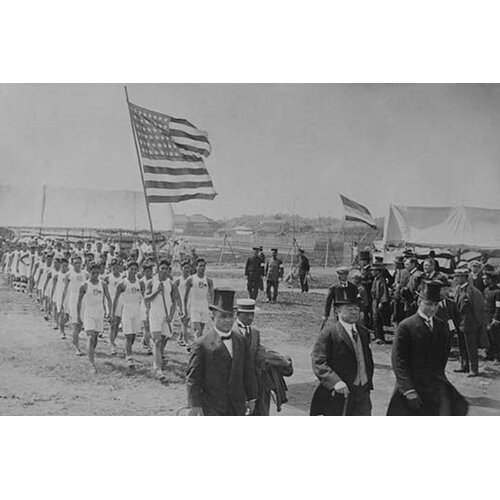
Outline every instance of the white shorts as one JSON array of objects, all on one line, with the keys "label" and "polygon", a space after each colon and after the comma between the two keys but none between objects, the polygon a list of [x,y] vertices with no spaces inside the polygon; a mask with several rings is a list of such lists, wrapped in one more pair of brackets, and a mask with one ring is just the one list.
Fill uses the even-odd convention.
[{"label": "white shorts", "polygon": [[143,322],[148,321],[148,312],[146,306],[144,302],[142,302],[141,305],[140,310],[141,308],[141,319]]},{"label": "white shorts", "polygon": [[142,318],[140,313],[133,316],[125,315],[121,317],[122,328],[123,334],[127,335],[130,334],[137,334],[141,332],[142,326]]},{"label": "white shorts", "polygon": [[172,338],[172,332],[167,323],[165,315],[160,317],[155,315],[150,315],[149,320],[150,327],[150,331],[152,334],[160,332],[162,336],[166,336],[168,338]]},{"label": "white shorts", "polygon": [[101,333],[104,331],[103,318],[103,316],[95,317],[88,316],[84,316],[83,319],[83,326],[85,331],[90,331],[92,330],[96,332]]},{"label": "white shorts", "polygon": [[78,319],[77,312],[77,303],[73,301],[69,301],[68,304],[67,311],[69,315],[69,319],[70,323],[77,323],[77,317]]},{"label": "white shorts", "polygon": [[194,323],[196,322],[205,324],[209,322],[210,317],[209,310],[207,309],[200,309],[202,310],[195,309],[191,309],[190,312],[190,320],[193,324]]}]

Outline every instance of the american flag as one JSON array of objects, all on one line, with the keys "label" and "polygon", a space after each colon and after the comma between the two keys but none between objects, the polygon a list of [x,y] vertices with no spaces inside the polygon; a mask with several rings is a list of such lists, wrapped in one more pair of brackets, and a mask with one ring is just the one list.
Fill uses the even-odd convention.
[{"label": "american flag", "polygon": [[208,157],[211,152],[211,146],[206,133],[198,129],[187,120],[176,118],[147,109],[138,106],[129,102],[130,115],[140,154],[148,203],[174,203],[192,199],[203,199],[212,200],[216,195],[211,178],[204,164],[203,158]]}]

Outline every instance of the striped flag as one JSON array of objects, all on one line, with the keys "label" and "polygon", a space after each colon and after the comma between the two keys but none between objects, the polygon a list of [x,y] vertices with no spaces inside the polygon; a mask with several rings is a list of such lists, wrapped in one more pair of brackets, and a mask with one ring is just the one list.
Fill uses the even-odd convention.
[{"label": "striped flag", "polygon": [[213,200],[217,194],[214,189],[212,181],[204,164],[203,158],[208,157],[211,152],[211,146],[206,133],[198,129],[187,120],[176,118],[137,106],[129,102],[130,115],[141,158],[147,202],[152,203],[174,203],[192,199],[200,199]]},{"label": "striped flag", "polygon": [[369,210],[364,206],[340,194],[340,197],[344,208],[346,220],[354,221],[363,222],[375,229],[377,228],[376,224]]}]

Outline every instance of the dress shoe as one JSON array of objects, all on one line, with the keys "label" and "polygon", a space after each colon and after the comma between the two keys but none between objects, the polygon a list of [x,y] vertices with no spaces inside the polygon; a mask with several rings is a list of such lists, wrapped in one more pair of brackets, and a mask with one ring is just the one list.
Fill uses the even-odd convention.
[{"label": "dress shoe", "polygon": [[457,369],[452,370],[456,373],[469,373],[469,369],[461,368]]}]

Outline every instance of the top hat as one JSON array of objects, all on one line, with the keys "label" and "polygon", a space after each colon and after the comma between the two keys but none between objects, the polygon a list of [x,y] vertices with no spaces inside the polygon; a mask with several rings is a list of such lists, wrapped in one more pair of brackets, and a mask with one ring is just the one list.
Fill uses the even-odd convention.
[{"label": "top hat", "polygon": [[271,248],[272,253],[273,251],[278,252],[278,248]]},{"label": "top hat", "polygon": [[439,280],[424,280],[420,289],[417,294],[421,299],[433,302],[440,302],[442,299],[440,291],[443,286],[443,282]]},{"label": "top hat", "polygon": [[357,287],[347,286],[348,287],[337,286],[332,287],[333,295],[333,302],[335,306],[340,305],[359,304],[359,299],[357,289]]},{"label": "top hat", "polygon": [[370,252],[371,251],[363,250],[359,252],[359,256],[360,260],[370,260]]},{"label": "top hat", "polygon": [[216,288],[214,291],[214,304],[209,306],[209,310],[217,310],[221,312],[232,313],[234,312],[234,299],[235,291],[230,289]]},{"label": "top hat", "polygon": [[244,299],[237,299],[236,304],[236,308],[237,312],[248,312],[252,313],[255,312],[255,304],[256,304],[255,300],[251,299],[246,299],[242,298]]}]

